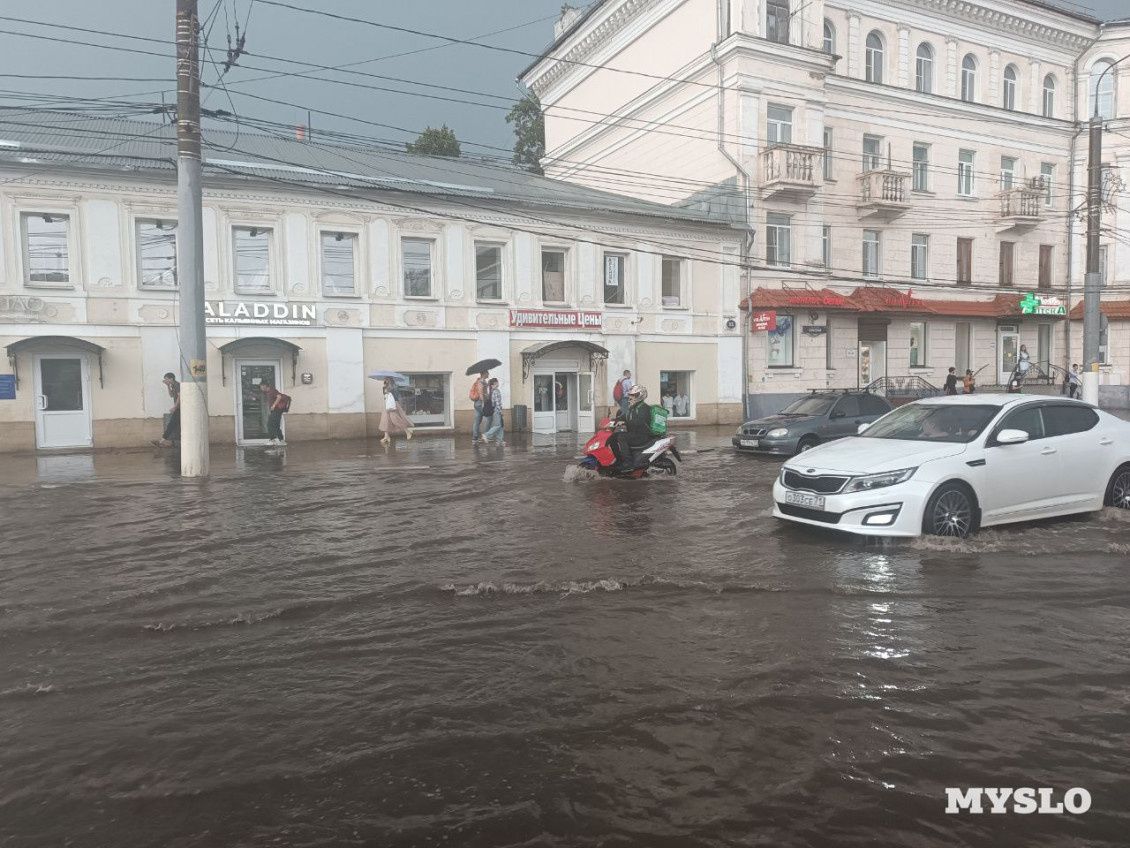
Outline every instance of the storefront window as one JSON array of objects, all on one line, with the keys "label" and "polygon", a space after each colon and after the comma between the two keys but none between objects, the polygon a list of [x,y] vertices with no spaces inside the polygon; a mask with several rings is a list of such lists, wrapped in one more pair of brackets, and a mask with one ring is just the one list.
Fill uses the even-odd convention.
[{"label": "storefront window", "polygon": [[670,417],[681,418],[693,418],[691,386],[693,372],[685,371],[660,371],[661,404],[668,410]]},{"label": "storefront window", "polygon": [[794,367],[794,323],[793,316],[778,313],[776,317],[776,329],[768,331],[767,335],[768,349],[768,367]]},{"label": "storefront window", "polygon": [[401,403],[409,419],[415,426],[430,427],[443,427],[449,425],[449,408],[448,375],[433,373],[408,373],[409,384],[398,388]]},{"label": "storefront window", "polygon": [[927,352],[927,334],[925,322],[910,322],[910,337],[909,366],[914,367],[925,367]]}]

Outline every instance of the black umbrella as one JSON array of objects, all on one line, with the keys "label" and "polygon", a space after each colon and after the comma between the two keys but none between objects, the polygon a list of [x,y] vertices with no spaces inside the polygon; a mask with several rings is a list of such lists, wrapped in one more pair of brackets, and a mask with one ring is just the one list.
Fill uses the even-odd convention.
[{"label": "black umbrella", "polygon": [[500,360],[492,358],[487,358],[472,365],[467,369],[466,374],[468,376],[486,371],[502,365]]}]

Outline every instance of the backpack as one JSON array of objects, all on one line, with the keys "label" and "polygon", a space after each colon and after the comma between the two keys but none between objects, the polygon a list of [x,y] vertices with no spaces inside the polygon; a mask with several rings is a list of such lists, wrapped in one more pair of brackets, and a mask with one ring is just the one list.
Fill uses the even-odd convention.
[{"label": "backpack", "polygon": [[617,380],[614,385],[613,392],[613,396],[614,400],[618,401],[623,398],[623,385],[622,380]]},{"label": "backpack", "polygon": [[667,419],[670,411],[659,405],[654,405],[650,407],[650,428],[652,436],[661,436],[666,435],[667,429]]},{"label": "backpack", "polygon": [[488,392],[486,396],[483,400],[483,416],[486,417],[493,416],[495,409],[493,401],[491,397],[491,393]]},{"label": "backpack", "polygon": [[469,393],[469,399],[472,401],[477,401],[482,399],[481,380],[477,379],[473,383]]},{"label": "backpack", "polygon": [[280,392],[276,408],[279,411],[286,413],[290,411],[291,401],[292,400],[290,396]]}]

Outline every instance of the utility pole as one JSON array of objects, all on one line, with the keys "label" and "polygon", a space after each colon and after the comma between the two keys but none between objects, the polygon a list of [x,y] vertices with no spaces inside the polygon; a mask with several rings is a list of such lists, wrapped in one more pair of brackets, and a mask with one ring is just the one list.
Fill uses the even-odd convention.
[{"label": "utility pole", "polygon": [[206,477],[209,472],[209,455],[207,385],[207,354],[205,328],[205,300],[203,272],[202,213],[201,171],[202,167],[198,36],[199,32],[197,0],[176,0],[178,182],[178,205],[177,272],[180,289],[180,356],[183,369],[181,392],[181,473],[183,477]]},{"label": "utility pole", "polygon": [[1100,307],[1101,279],[1099,263],[1100,253],[1099,237],[1101,220],[1102,186],[1102,140],[1103,122],[1096,109],[1089,123],[1088,189],[1087,194],[1086,271],[1084,278],[1083,363],[1082,386],[1082,398],[1085,402],[1097,405],[1099,392],[1099,342],[1101,315]]}]

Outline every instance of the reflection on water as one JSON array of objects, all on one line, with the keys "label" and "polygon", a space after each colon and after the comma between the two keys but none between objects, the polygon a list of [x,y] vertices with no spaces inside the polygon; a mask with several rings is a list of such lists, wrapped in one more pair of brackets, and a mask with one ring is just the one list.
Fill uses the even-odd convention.
[{"label": "reflection on water", "polygon": [[[1093,518],[987,531],[972,541],[926,539],[877,545],[773,523],[766,495],[779,464],[710,448],[724,441],[695,435],[677,479],[630,481],[569,477],[578,446],[567,439],[542,445],[520,436],[504,448],[476,449],[443,437],[402,442],[214,452],[210,481],[179,481],[171,451],[94,458],[95,484],[40,480],[35,462],[2,466],[0,545],[0,844],[17,846],[364,845],[563,846],[1122,846],[1130,828],[1127,735],[1130,515],[1107,510]],[[1087,816],[946,816],[945,786],[1085,786],[1095,799]]]}]

